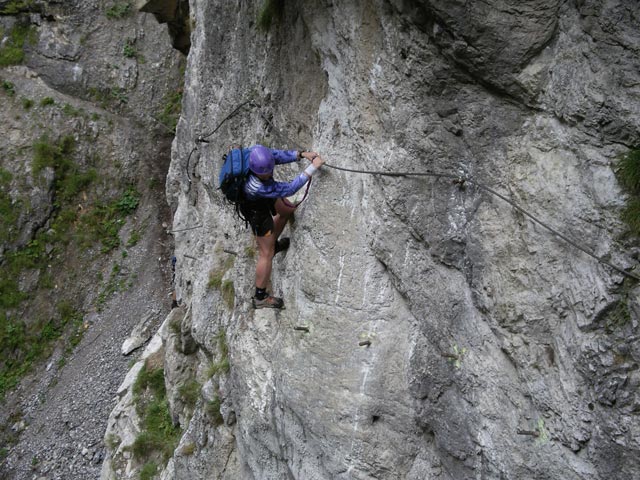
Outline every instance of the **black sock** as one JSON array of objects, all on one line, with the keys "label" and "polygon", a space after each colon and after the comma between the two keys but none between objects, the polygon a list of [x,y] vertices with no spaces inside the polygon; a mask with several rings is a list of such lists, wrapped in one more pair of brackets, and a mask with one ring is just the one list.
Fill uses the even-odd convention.
[{"label": "black sock", "polygon": [[257,288],[256,286],[256,290],[255,297],[256,299],[261,300],[267,297],[268,295],[266,291],[266,288]]}]

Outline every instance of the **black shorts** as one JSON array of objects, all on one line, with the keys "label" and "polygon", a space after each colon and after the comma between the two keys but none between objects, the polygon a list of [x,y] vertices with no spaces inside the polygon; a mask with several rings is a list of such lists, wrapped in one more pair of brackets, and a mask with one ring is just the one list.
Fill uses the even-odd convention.
[{"label": "black shorts", "polygon": [[265,200],[264,202],[247,204],[242,207],[242,212],[249,223],[254,234],[259,237],[268,236],[273,232],[274,226],[273,217],[276,213],[275,206],[275,200]]}]

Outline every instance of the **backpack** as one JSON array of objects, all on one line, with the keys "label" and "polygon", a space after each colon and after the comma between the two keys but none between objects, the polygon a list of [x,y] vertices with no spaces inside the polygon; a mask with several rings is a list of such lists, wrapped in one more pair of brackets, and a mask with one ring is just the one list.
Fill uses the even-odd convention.
[{"label": "backpack", "polygon": [[240,148],[233,148],[227,154],[223,155],[223,162],[219,176],[219,188],[225,196],[228,201],[237,205],[244,200],[244,193],[243,189],[249,170],[249,159],[250,149]]}]

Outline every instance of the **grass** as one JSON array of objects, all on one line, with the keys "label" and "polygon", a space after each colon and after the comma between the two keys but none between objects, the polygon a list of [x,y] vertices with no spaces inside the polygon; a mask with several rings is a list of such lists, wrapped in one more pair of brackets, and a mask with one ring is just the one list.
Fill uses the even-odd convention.
[{"label": "grass", "polygon": [[121,19],[130,16],[133,12],[132,4],[128,1],[124,1],[122,2],[117,2],[106,9],[105,14],[108,18],[113,19]]},{"label": "grass", "polygon": [[230,367],[228,345],[226,339],[226,334],[224,330],[222,330],[216,335],[215,339],[217,340],[218,350],[220,358],[218,362],[214,362],[208,367],[207,374],[209,378],[221,373],[229,373]]},{"label": "grass", "polygon": [[222,284],[222,279],[225,273],[225,271],[221,269],[217,269],[210,272],[208,281],[207,286],[210,289],[219,289]]},{"label": "grass", "polygon": [[636,236],[640,236],[640,148],[636,148],[631,150],[623,156],[617,166],[617,176],[620,183],[629,195],[629,197],[622,213],[622,218],[628,225],[631,233]]},{"label": "grass", "polygon": [[200,396],[201,386],[195,379],[191,379],[179,387],[178,391],[181,398],[184,403],[192,409]]},{"label": "grass", "polygon": [[24,97],[22,97],[21,100],[22,105],[25,110],[28,110],[32,108],[34,104],[34,101],[31,99]]},{"label": "grass", "polygon": [[229,309],[232,310],[235,304],[235,290],[233,282],[229,280],[227,280],[222,283],[221,290],[222,297],[226,304]]},{"label": "grass", "polygon": [[225,260],[224,264],[220,267],[211,271],[209,275],[209,279],[207,285],[208,289],[216,289],[220,291],[223,300],[229,309],[233,309],[235,302],[235,290],[233,282],[229,280],[222,280],[227,271],[233,267],[235,259],[232,255]]},{"label": "grass", "polygon": [[161,111],[158,116],[158,120],[169,129],[174,132],[175,132],[178,120],[180,116],[181,112],[183,92],[181,88],[173,92],[166,93],[163,99],[163,106]]},{"label": "grass", "polygon": [[36,30],[30,25],[24,25],[16,24],[10,31],[7,39],[0,47],[0,67],[20,64],[24,61],[25,55],[24,47],[26,43],[33,44],[36,42]]},{"label": "grass", "polygon": [[45,320],[40,320],[29,326],[25,322],[7,314],[6,311],[0,313],[0,358],[4,359],[0,363],[0,398],[3,398],[7,391],[14,388],[22,377],[31,370],[35,363],[49,356],[52,352],[54,343],[61,338],[66,330],[71,328],[74,333],[65,341],[68,349],[74,347],[82,337],[82,323],[83,319],[81,313],[73,307],[69,301],[61,301],[57,306],[57,315]]},{"label": "grass", "polygon": [[265,32],[268,32],[275,20],[281,17],[284,11],[284,0],[264,0],[261,8],[258,14],[257,21],[257,25],[259,29]]},{"label": "grass", "polygon": [[141,431],[131,446],[131,450],[135,458],[140,461],[153,460],[158,457],[166,463],[171,456],[180,438],[180,429],[173,425],[169,409],[164,381],[164,370],[160,368],[150,368],[145,362],[133,386],[134,401],[136,405],[136,409],[141,419]]},{"label": "grass", "polygon": [[[59,291],[57,305],[48,298],[43,302],[42,295],[51,290],[59,280],[60,264],[69,245],[76,247],[85,239],[104,242],[106,251],[119,243],[118,231],[125,218],[137,208],[139,195],[133,188],[129,188],[117,198],[96,208],[85,198],[83,202],[87,213],[79,214],[77,206],[77,197],[93,183],[97,173],[91,169],[83,171],[75,162],[75,139],[71,136],[65,136],[53,142],[44,136],[33,145],[32,169],[34,176],[40,175],[45,168],[54,170],[53,191],[54,205],[47,227],[42,229],[23,247],[5,251],[0,266],[0,397],[15,387],[22,377],[51,354],[55,345],[62,345],[67,355],[82,340],[85,329],[82,312],[77,309],[78,299],[64,297],[65,291]],[[11,198],[13,175],[9,172],[0,168],[0,237],[3,242],[13,242],[17,234],[17,219],[24,214],[29,215],[29,199]],[[20,287],[20,280],[28,273],[36,276],[37,284],[27,290]]]},{"label": "grass", "polygon": [[20,203],[15,201],[11,195],[11,182],[14,176],[8,171],[0,168],[0,242],[11,242],[15,240],[18,233],[17,224],[21,208]]},{"label": "grass", "polygon": [[205,412],[212,421],[214,425],[218,426],[223,424],[224,420],[220,410],[221,406],[221,401],[219,397],[215,396],[213,400],[207,402],[205,409]]},{"label": "grass", "polygon": [[154,462],[148,462],[143,465],[140,471],[140,480],[151,480],[156,474],[158,470],[158,465]]},{"label": "grass", "polygon": [[81,245],[87,247],[96,242],[102,243],[101,253],[106,253],[116,248],[121,244],[119,236],[120,228],[124,225],[126,217],[135,211],[139,203],[140,195],[138,191],[131,185],[122,195],[120,198],[107,203],[98,203],[89,211],[80,218],[81,230]]},{"label": "grass", "polygon": [[7,15],[15,15],[19,13],[26,12],[30,11],[35,5],[35,0],[11,0],[3,6],[0,10],[0,14]]},{"label": "grass", "polygon": [[55,105],[55,100],[51,97],[45,97],[40,100],[40,106],[44,107],[49,106]]},{"label": "grass", "polygon": [[34,154],[32,165],[32,171],[35,176],[48,167],[54,169],[54,182],[55,201],[59,207],[62,202],[68,202],[75,197],[97,179],[97,173],[94,168],[83,172],[73,160],[76,142],[73,136],[66,135],[53,144],[46,136],[39,139],[33,146]]}]

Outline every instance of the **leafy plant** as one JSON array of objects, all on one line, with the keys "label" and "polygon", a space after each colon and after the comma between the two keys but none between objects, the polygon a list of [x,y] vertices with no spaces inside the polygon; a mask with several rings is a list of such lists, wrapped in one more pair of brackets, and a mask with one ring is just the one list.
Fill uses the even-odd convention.
[{"label": "leafy plant", "polygon": [[3,79],[2,84],[2,89],[10,96],[14,96],[15,94],[15,85],[11,82]]},{"label": "leafy plant", "polygon": [[127,39],[123,47],[123,53],[124,57],[129,58],[135,58],[137,57],[137,53],[134,46],[133,41],[129,39]]},{"label": "leafy plant", "polygon": [[549,436],[547,431],[545,427],[544,420],[540,418],[537,422],[536,425],[536,431],[538,435],[537,436],[536,443],[540,445],[543,444],[547,443],[549,440]]},{"label": "leafy plant", "polygon": [[455,368],[458,369],[461,367],[462,358],[463,358],[467,351],[468,350],[464,347],[460,348],[456,345],[453,345],[453,352],[450,356],[450,358],[453,362]]}]

